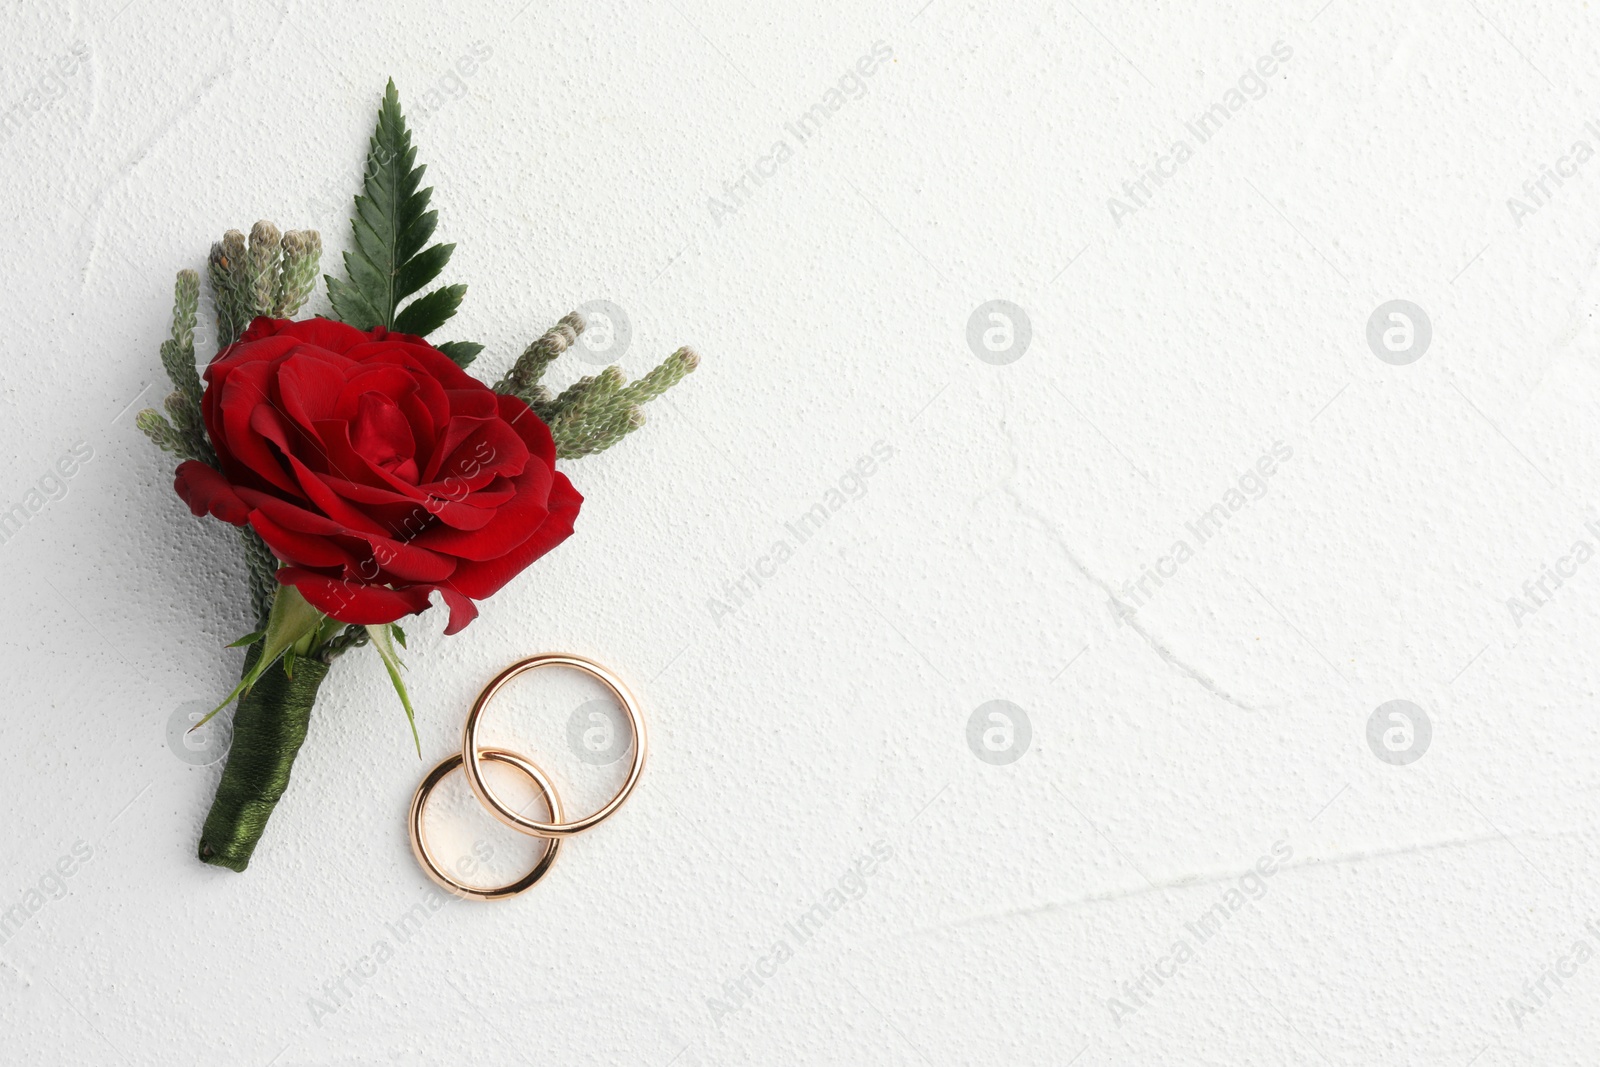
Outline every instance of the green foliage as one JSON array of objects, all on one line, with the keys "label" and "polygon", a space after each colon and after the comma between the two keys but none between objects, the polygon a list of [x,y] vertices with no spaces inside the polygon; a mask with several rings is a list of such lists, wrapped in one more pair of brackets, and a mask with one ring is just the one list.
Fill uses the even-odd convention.
[{"label": "green foliage", "polygon": [[546,368],[573,344],[586,327],[584,320],[575,311],[565,316],[554,326],[529,345],[506,374],[494,387],[497,392],[517,396],[537,411],[541,405],[549,401],[548,393],[542,390],[540,381]]},{"label": "green foliage", "polygon": [[321,240],[317,231],[291,231],[281,234],[273,223],[263,220],[253,225],[248,242],[239,230],[229,230],[219,242],[213,244],[208,261],[208,276],[213,292],[217,324],[217,349],[219,353],[233,343],[253,319],[263,315],[279,318],[291,317],[299,310],[312,291],[320,262]]},{"label": "green foliage", "polygon": [[[547,420],[557,447],[557,456],[574,458],[601,450],[591,446],[608,434],[619,437],[633,427],[635,410],[623,395],[623,376],[615,365],[606,367],[598,376],[585,376],[562,392],[549,406],[552,413]],[[642,412],[637,423],[642,424]]]},{"label": "green foliage", "polygon": [[198,275],[192,269],[178,272],[174,290],[174,306],[171,334],[160,346],[161,361],[175,390],[164,402],[168,418],[153,409],[145,409],[136,416],[135,425],[159,447],[183,458],[214,464],[216,460],[205,431],[200,413],[202,387],[195,365],[193,338],[197,318],[199,287]]},{"label": "green foliage", "polygon": [[208,463],[215,463],[214,453],[209,441],[198,404],[182,391],[174,391],[165,400],[163,405],[175,428],[185,439],[192,457]]},{"label": "green foliage", "polygon": [[[418,754],[420,758],[420,739],[416,728],[414,710],[400,673],[403,666],[395,646],[397,627],[392,624],[368,625],[366,628],[373,646],[379,653],[392,684],[398,694],[409,721]],[[400,643],[403,647],[404,642],[401,636]]]},{"label": "green foliage", "polygon": [[398,313],[394,318],[393,327],[398,332],[424,337],[431,333],[455,314],[466,291],[466,285],[458,284],[443,287],[417,299]]},{"label": "green foliage", "polygon": [[248,323],[249,298],[246,292],[246,266],[247,250],[244,235],[237,230],[228,230],[221,241],[213,243],[208,260],[208,278],[211,284],[214,297],[217,331],[217,351],[220,352],[235,341]]},{"label": "green foliage", "polygon": [[435,346],[465,370],[483,349],[484,345],[474,342],[455,341],[443,343]]},{"label": "green foliage", "polygon": [[[313,289],[321,254],[321,239],[317,231],[281,231],[265,219],[253,225],[248,241],[240,231],[230,230],[211,249],[207,266],[217,318],[217,349],[219,353],[232,344],[251,320],[258,316],[289,317],[299,310]],[[177,273],[171,336],[161,346],[161,360],[176,390],[163,401],[167,416],[149,408],[136,415],[136,426],[163,450],[215,467],[218,463],[201,416],[202,384],[195,365],[194,337],[199,303],[199,275],[191,269]],[[277,593],[277,562],[255,531],[243,526],[239,531],[246,552],[251,600],[260,625],[265,625]]]},{"label": "green foliage", "polygon": [[352,227],[356,247],[344,254],[347,279],[325,278],[336,318],[362,330],[381,326],[425,337],[454,315],[466,288],[463,284],[447,286],[423,295],[401,310],[401,303],[438,277],[455,249],[453,244],[426,245],[437,225],[437,211],[427,210],[433,189],[418,189],[425,167],[415,165],[416,153],[400,107],[398,94],[392,79],[388,83],[370,144],[362,193],[355,197]]},{"label": "green foliage", "polygon": [[277,560],[265,543],[253,529],[247,525],[238,528],[241,542],[244,548],[248,577],[248,589],[258,628],[264,630],[279,587],[276,576],[279,565]]},{"label": "green foliage", "polygon": [[364,646],[369,643],[370,637],[364,626],[353,624],[339,624],[342,628],[334,631],[331,636],[323,636],[315,657],[327,664],[351,648]]},{"label": "green foliage", "polygon": [[699,355],[687,347],[682,347],[643,377],[628,386],[622,391],[627,400],[634,404],[642,404],[657,397],[679,382],[699,365]]},{"label": "green foliage", "polygon": [[691,348],[683,347],[632,384],[625,384],[620,370],[613,364],[596,376],[585,376],[553,398],[541,382],[545,369],[572,345],[586,326],[580,316],[573,312],[531,344],[495,387],[496,391],[523,399],[550,427],[560,458],[576,458],[602,452],[645,423],[642,405],[661,395],[698,366],[699,357]]},{"label": "green foliage", "polygon": [[[312,636],[326,617],[308,602],[293,586],[280,586],[273,603],[262,639],[261,652],[236,686],[221,703],[191,728],[191,732],[203,725],[240,695],[247,692],[267,669],[292,650],[302,654],[307,650],[295,647],[302,639]],[[286,662],[285,673],[292,677],[292,658]]]},{"label": "green foliage", "polygon": [[161,357],[163,365],[173,386],[197,409],[200,402],[202,387],[195,365],[193,337],[197,319],[199,288],[198,274],[192,270],[181,270],[177,276],[174,289],[174,312],[170,338],[161,345]]},{"label": "green foliage", "polygon": [[291,318],[303,305],[314,289],[321,255],[321,235],[315,231],[290,231],[282,236],[282,265],[275,289],[271,315],[275,318]]},{"label": "green foliage", "polygon": [[[238,230],[230,230],[211,249],[207,267],[216,311],[218,353],[233,343],[247,324],[258,315],[286,317],[298,311],[313,287],[321,252],[321,236],[314,231],[280,232],[273,223],[262,220],[253,227],[248,241]],[[167,416],[149,408],[136,415],[136,426],[163,450],[216,467],[217,461],[201,416],[202,384],[196,368],[193,342],[198,310],[199,278],[195,271],[183,270],[176,277],[172,334],[161,346],[161,360],[176,390],[163,401]],[[243,526],[239,531],[245,549],[251,601],[259,624],[265,627],[279,587],[276,578],[277,562],[255,531]]]},{"label": "green foliage", "polygon": [[565,411],[550,424],[559,458],[579,458],[606,450],[626,435],[645,424],[646,416],[639,407],[618,404],[612,409],[586,417],[584,412],[577,409]]},{"label": "green foliage", "polygon": [[192,458],[189,454],[189,444],[179,432],[169,423],[167,419],[154,409],[144,409],[135,417],[135,425],[161,449],[174,453],[185,459]]},{"label": "green foliage", "polygon": [[248,304],[247,310],[254,313],[245,319],[244,326],[257,314],[269,314],[275,305],[282,257],[282,235],[274,224],[261,219],[252,228],[249,238],[249,246],[244,262],[245,270],[242,289]]}]

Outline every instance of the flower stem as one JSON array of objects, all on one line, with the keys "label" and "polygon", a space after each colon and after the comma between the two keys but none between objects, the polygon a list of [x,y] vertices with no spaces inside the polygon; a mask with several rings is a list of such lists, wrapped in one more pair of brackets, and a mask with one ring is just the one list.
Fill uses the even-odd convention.
[{"label": "flower stem", "polygon": [[[233,722],[233,739],[227,763],[199,841],[198,856],[203,862],[244,872],[275,806],[288,784],[292,764],[305,738],[317,692],[330,665],[315,656],[297,657],[292,678],[285,674],[283,660],[273,664],[239,700]],[[245,672],[249,672],[261,650],[258,642],[246,657]]]}]

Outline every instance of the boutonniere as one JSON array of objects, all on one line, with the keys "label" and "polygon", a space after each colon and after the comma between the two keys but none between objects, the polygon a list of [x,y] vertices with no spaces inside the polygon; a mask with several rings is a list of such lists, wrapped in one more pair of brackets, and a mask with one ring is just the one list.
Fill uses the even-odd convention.
[{"label": "boutonniere", "polygon": [[320,235],[258,222],[247,235],[231,230],[212,248],[206,274],[215,308],[216,355],[198,371],[194,343],[200,303],[200,274],[190,269],[177,274],[172,334],[161,346],[161,359],[174,387],[164,411],[141,411],[136,423],[157,445],[179,457],[175,490],[192,512],[236,527],[244,548],[255,629],[231,645],[247,649],[243,675],[212,715],[236,701],[231,751],[197,850],[203,862],[245,870],[306,736],[315,697],[335,658],[368,644],[386,667],[416,737],[414,712],[400,673],[406,638],[398,620],[427,610],[436,594],[449,615],[443,632],[456,635],[478,615],[479,604],[572,534],[583,498],[556,462],[601,452],[644,423],[643,405],[681,380],[699,361],[689,348],[680,349],[643,377],[628,384],[614,365],[553,394],[541,381],[547,367],[574,343],[586,324],[573,313],[533,341],[492,386],[469,372],[483,345],[426,340],[453,318],[467,287],[457,283],[430,289],[451,259],[454,244],[431,243],[437,217],[391,80],[384,97],[351,221],[353,238],[341,278],[325,277],[331,316],[294,320],[316,287],[321,251]]}]

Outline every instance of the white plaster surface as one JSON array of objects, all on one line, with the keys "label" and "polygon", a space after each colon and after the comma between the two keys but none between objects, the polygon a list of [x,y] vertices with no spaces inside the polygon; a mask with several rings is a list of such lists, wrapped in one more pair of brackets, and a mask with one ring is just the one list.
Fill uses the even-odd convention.
[{"label": "white plaster surface", "polygon": [[[6,696],[0,727],[0,908],[39,906],[0,936],[0,1061],[48,1064],[1390,1064],[1491,1067],[1600,1061],[1600,895],[1594,887],[1600,562],[1575,563],[1574,544],[1600,549],[1599,158],[1576,166],[1575,142],[1600,149],[1593,7],[1552,2],[966,3],[956,1],[396,4],[13,2],[0,34],[0,229],[5,325],[0,331],[0,504],[17,504],[80,442],[94,456],[0,549]],[[629,377],[688,342],[705,362],[622,447],[566,466],[587,500],[576,534],[447,640],[440,608],[408,625],[423,763],[375,655],[355,652],[335,664],[287,796],[246,875],[204,867],[191,855],[219,770],[175,757],[167,724],[237,677],[244,563],[227,529],[189,516],[132,415],[160,399],[172,273],[257,218],[322,230],[334,268],[379,95],[397,80],[468,298],[440,337],[484,340],[486,377],[568,309],[607,298],[630,316]],[[565,850],[544,884],[510,903],[454,903],[393,932],[431,893],[405,842],[405,806],[425,767],[448,753],[477,689],[514,658],[548,649],[587,652],[635,683],[653,725],[651,764],[628,807]],[[576,686],[530,679],[497,728],[591,804],[621,769],[582,764],[564,740]],[[1369,315],[1397,298],[1426,311],[1432,343],[1408,366],[1380,361],[1366,340]],[[991,299],[1024,308],[1033,336],[1021,359],[995,366],[967,346],[968,318]],[[1388,700],[1413,701],[1432,727],[1422,758],[1394,766],[1368,747],[1368,718]],[[1021,759],[993,766],[968,748],[968,718],[994,699],[1022,708],[1032,733]],[[510,875],[529,849],[456,792],[438,825]],[[1275,48],[1290,52],[1203,144],[1187,126]],[[1183,139],[1193,152],[1138,204],[1122,189]],[[1257,497],[1228,493],[1276,445],[1286,451]],[[876,47],[893,53],[853,95],[847,74]],[[804,143],[785,128],[844,86]],[[802,543],[787,528],[819,502],[830,517]],[[1228,516],[1204,544],[1187,526],[1218,503]],[[858,887],[850,871],[878,843],[890,853]],[[827,920],[804,939],[790,925],[820,901]],[[1218,904],[1229,916],[1208,940],[1189,928]],[[858,483],[850,473],[876,447],[893,455]],[[565,359],[557,383],[594,368]]]}]

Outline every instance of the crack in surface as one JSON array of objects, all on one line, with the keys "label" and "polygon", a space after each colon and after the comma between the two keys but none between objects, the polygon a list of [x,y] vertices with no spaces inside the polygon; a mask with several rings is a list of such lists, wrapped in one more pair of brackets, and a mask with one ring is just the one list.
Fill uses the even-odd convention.
[{"label": "crack in surface", "polygon": [[[1135,898],[1161,892],[1216,885],[1234,881],[1252,869],[1183,875],[1156,883],[1109,891],[1092,893],[1066,900],[989,912],[908,931],[896,936],[895,940],[923,936],[997,922],[1078,910],[1098,904]],[[1310,856],[1293,860],[1280,866],[1277,873],[1314,867],[1327,867],[1455,849],[1465,849],[1484,844],[1506,843],[1507,839],[1497,833],[1396,847],[1351,851],[1324,857]],[[1581,836],[1588,831],[1568,830],[1552,834],[1522,835],[1541,838]]]},{"label": "crack in surface", "polygon": [[1089,569],[1073,550],[1056,522],[1024,499],[1013,483],[1020,467],[1016,449],[1016,443],[1007,424],[1001,419],[1001,431],[1007,441],[1011,470],[1000,482],[1000,489],[1012,502],[1017,511],[1049,536],[1072,565],[1082,576],[1104,592],[1120,622],[1125,623],[1169,666],[1194,682],[1214,697],[1245,711],[1263,710],[1264,706],[1247,703],[1225,689],[1204,671],[1183,659],[1164,641],[1139,622],[1134,612],[1119,600],[1112,586]]},{"label": "crack in surface", "polygon": [[90,247],[82,273],[85,286],[94,268],[100,246],[99,227],[105,203],[116,189],[124,183],[157,145],[171,132],[178,123],[198,107],[222,78],[232,75],[236,71],[230,58],[206,75],[198,86],[185,96],[175,108],[136,146],[132,152],[99,187],[92,196],[87,211],[83,213],[88,222]]}]

